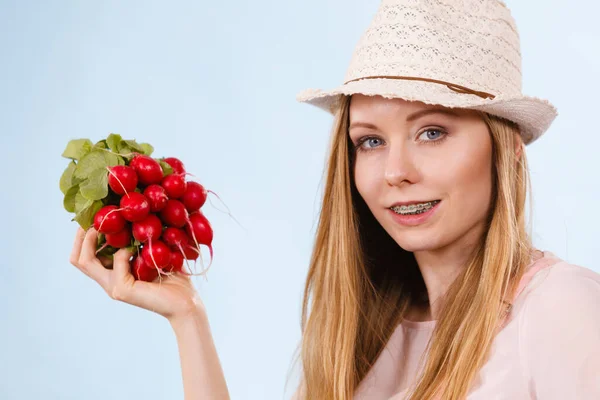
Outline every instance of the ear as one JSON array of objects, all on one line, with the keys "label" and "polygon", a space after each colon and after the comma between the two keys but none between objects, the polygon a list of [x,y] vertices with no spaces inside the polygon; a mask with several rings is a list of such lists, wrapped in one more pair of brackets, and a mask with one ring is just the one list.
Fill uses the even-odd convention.
[{"label": "ear", "polygon": [[520,133],[516,133],[518,134],[515,134],[515,139],[514,143],[515,147],[515,155],[517,160],[520,160],[523,150],[523,142]]}]

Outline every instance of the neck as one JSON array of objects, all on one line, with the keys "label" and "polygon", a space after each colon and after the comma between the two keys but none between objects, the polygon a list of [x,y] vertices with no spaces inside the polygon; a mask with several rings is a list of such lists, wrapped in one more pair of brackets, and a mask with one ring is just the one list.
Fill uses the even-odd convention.
[{"label": "neck", "polygon": [[414,255],[424,280],[427,290],[429,302],[420,309],[415,310],[415,318],[422,320],[437,320],[443,305],[443,298],[449,287],[454,281],[464,270],[468,261],[479,242],[481,235],[480,229],[473,228],[469,233],[458,240],[448,245],[441,248],[419,251],[415,251]]}]

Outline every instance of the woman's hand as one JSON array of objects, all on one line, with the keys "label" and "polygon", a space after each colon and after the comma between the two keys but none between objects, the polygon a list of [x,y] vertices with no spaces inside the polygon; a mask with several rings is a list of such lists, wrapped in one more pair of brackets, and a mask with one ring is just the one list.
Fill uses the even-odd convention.
[{"label": "woman's hand", "polygon": [[107,269],[111,264],[109,260],[101,260],[95,256],[98,233],[92,228],[86,232],[80,228],[77,233],[70,258],[70,262],[98,283],[111,298],[155,312],[167,318],[174,330],[177,340],[181,363],[185,399],[200,399],[230,400],[228,389],[218,355],[216,350],[203,304],[189,277],[179,272],[167,277],[158,278],[155,282],[136,281],[130,271],[131,252],[121,248],[114,256],[114,264],[111,269]]},{"label": "woman's hand", "polygon": [[192,283],[190,277],[181,273],[159,277],[154,282],[136,281],[130,271],[130,259],[133,254],[125,249],[119,250],[114,256],[114,264],[111,269],[104,268],[112,266],[110,260],[97,258],[95,254],[98,234],[96,230],[90,228],[87,232],[80,228],[77,232],[70,259],[71,263],[99,284],[109,296],[113,299],[134,305],[159,314],[171,321],[183,319],[192,313],[205,312],[204,305]]}]

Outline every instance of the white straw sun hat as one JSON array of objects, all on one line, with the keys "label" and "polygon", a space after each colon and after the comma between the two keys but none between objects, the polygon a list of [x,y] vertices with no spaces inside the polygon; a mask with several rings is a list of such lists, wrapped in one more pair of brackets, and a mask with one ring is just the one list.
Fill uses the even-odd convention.
[{"label": "white straw sun hat", "polygon": [[519,125],[524,143],[529,144],[541,136],[549,127],[557,115],[556,108],[546,100],[523,95],[522,88],[520,41],[515,21],[506,5],[501,0],[383,0],[373,19],[356,46],[342,86],[327,91],[308,89],[297,95],[298,101],[309,103],[333,113],[342,95],[362,94],[396,98],[438,105],[479,110],[513,121]]}]

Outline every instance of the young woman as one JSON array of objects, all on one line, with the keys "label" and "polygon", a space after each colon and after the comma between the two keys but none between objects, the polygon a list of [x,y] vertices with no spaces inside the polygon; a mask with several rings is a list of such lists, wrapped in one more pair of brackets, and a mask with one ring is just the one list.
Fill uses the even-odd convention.
[{"label": "young woman", "polygon": [[[587,268],[566,263],[549,252],[535,249],[526,231],[525,210],[528,182],[525,147],[546,132],[557,112],[549,102],[521,94],[519,35],[508,8],[498,0],[384,0],[356,49],[343,85],[331,91],[309,90],[298,98],[332,112],[335,116],[325,188],[315,245],[306,283],[302,317],[302,379],[294,398],[315,400],[532,399],[600,399],[600,275]],[[110,271],[94,256],[96,233],[93,229],[78,232],[70,261],[102,285],[111,297],[157,312],[170,320],[179,345],[186,399],[225,399],[229,396],[201,299],[188,279],[180,275],[162,281],[162,291],[155,291],[157,283],[136,282],[130,273],[129,254],[120,250]]]}]

